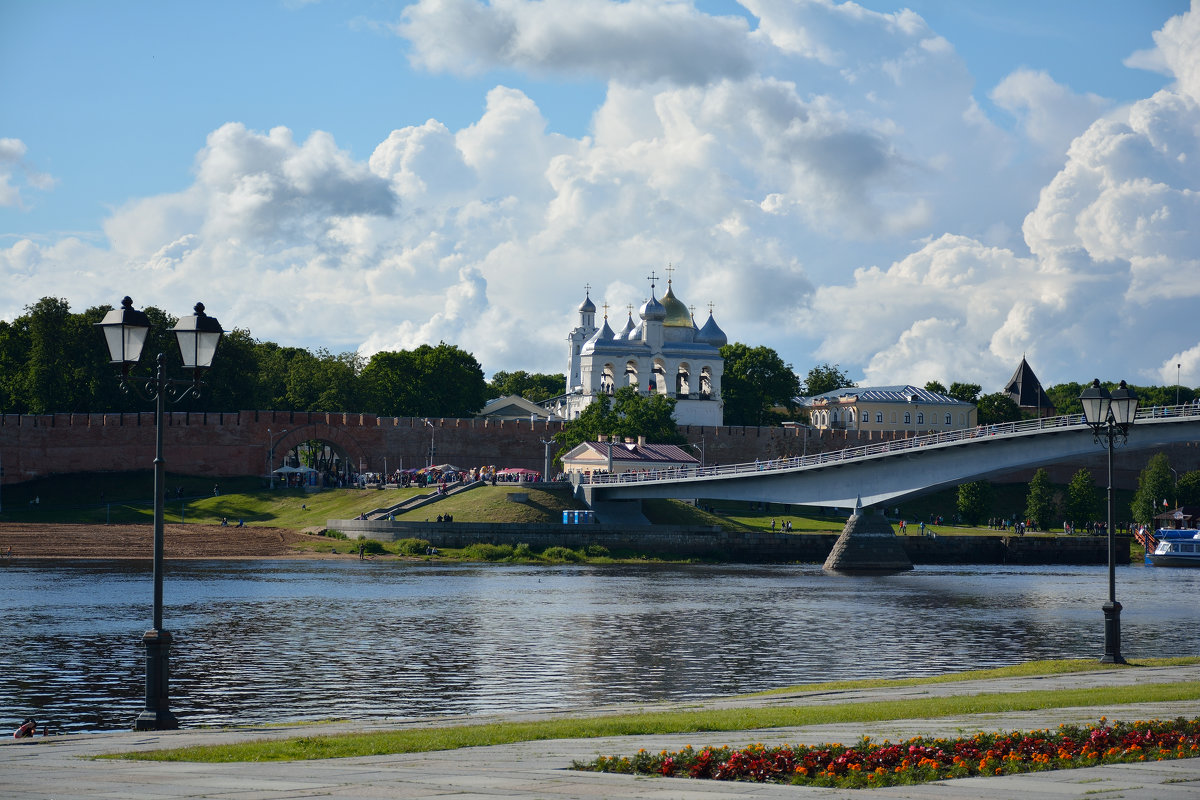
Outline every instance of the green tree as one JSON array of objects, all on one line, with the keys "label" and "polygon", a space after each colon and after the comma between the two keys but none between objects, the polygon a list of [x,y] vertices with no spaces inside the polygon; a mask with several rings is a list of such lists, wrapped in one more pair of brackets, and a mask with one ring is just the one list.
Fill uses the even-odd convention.
[{"label": "green tree", "polygon": [[1101,516],[1101,500],[1089,470],[1085,468],[1077,471],[1073,476],[1067,488],[1065,515],[1076,527],[1097,519]]},{"label": "green tree", "polygon": [[841,388],[852,388],[856,386],[847,373],[841,370],[837,364],[822,363],[811,368],[805,378],[802,389],[803,396],[811,397]]},{"label": "green tree", "polygon": [[530,373],[519,370],[514,372],[502,371],[496,372],[488,383],[487,390],[489,399],[509,395],[517,395],[535,403],[541,402],[563,394],[565,390],[564,376],[560,374]]},{"label": "green tree", "polygon": [[925,390],[935,393],[942,394],[947,394],[947,389],[940,381],[932,380],[934,381],[929,381],[924,385]]},{"label": "green tree", "polygon": [[554,459],[561,463],[562,456],[581,443],[587,441],[597,441],[602,437],[633,438],[644,436],[647,442],[657,444],[684,444],[686,440],[678,431],[673,416],[676,400],[659,394],[649,396],[639,393],[634,387],[621,387],[610,397],[602,394],[574,419],[567,422],[553,438],[559,446]]},{"label": "green tree", "polygon": [[1200,505],[1200,470],[1188,471],[1180,476],[1176,488],[1177,495],[1176,500],[1180,506],[1193,506]]},{"label": "green tree", "polygon": [[1139,475],[1138,484],[1131,507],[1134,522],[1141,524],[1152,525],[1154,515],[1162,509],[1162,500],[1166,499],[1169,507],[1174,496],[1173,477],[1170,469],[1169,460],[1165,453],[1156,453],[1149,461],[1146,467]]},{"label": "green tree", "polygon": [[436,347],[422,345],[411,351],[388,351],[375,354],[362,369],[363,395],[370,411],[377,414],[395,416],[469,417],[478,412],[487,401],[487,389],[480,366],[473,356],[457,347],[441,342]]},{"label": "green tree", "polygon": [[1077,382],[1071,382],[1053,386],[1044,390],[1054,406],[1056,414],[1061,415],[1082,414],[1082,405],[1079,398],[1086,386]]},{"label": "green tree", "polygon": [[1026,518],[1032,521],[1036,529],[1044,531],[1049,530],[1053,520],[1057,514],[1057,504],[1055,500],[1053,487],[1045,469],[1038,469],[1029,484],[1026,505],[1024,514]]},{"label": "green tree", "polygon": [[785,363],[774,349],[763,346],[751,348],[739,342],[722,347],[720,352],[725,361],[721,385],[721,394],[724,405],[724,421],[726,425],[768,425],[778,421],[778,415],[771,409],[785,407],[790,417],[794,412],[795,402],[800,393],[799,381],[790,364]]},{"label": "green tree", "polygon": [[951,397],[962,402],[976,403],[980,397],[981,388],[980,384],[953,382],[946,393]]},{"label": "green tree", "polygon": [[998,392],[981,396],[977,402],[977,411],[978,425],[988,425],[1021,420],[1022,416],[1016,403],[1006,394]]},{"label": "green tree", "polygon": [[977,525],[987,518],[992,509],[994,494],[993,488],[989,482],[981,480],[960,484],[958,488],[957,499],[957,508],[964,521],[971,525]]}]

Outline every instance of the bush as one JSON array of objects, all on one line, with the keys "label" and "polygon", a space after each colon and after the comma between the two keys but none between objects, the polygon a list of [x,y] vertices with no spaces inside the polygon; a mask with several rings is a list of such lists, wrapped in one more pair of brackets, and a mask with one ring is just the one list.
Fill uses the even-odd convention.
[{"label": "bush", "polygon": [[360,547],[365,554],[379,555],[385,553],[386,551],[382,542],[371,539],[360,539],[356,544]]},{"label": "bush", "polygon": [[578,552],[562,546],[554,546],[544,550],[541,555],[543,559],[554,561],[562,561],[575,563],[583,560],[583,556]]},{"label": "bush", "polygon": [[517,559],[528,560],[534,558],[533,551],[527,543],[518,543],[514,549],[513,553],[513,557]]},{"label": "bush", "polygon": [[397,554],[413,556],[425,555],[430,547],[430,541],[416,538],[407,538],[396,541]]},{"label": "bush", "polygon": [[605,557],[609,556],[610,552],[608,548],[602,545],[593,543],[587,546],[585,552],[588,557]]},{"label": "bush", "polygon": [[330,538],[342,540],[347,540],[348,538],[346,534],[334,529],[327,529],[321,533],[321,535]]},{"label": "bush", "polygon": [[485,561],[501,561],[513,556],[514,548],[510,545],[496,545],[485,543],[475,543],[466,547],[463,552],[468,558]]}]

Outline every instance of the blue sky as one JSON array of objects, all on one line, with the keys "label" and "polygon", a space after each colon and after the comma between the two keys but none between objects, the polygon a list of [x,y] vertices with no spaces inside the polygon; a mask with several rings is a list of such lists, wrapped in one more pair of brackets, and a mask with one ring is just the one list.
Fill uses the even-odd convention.
[{"label": "blue sky", "polygon": [[[1135,328],[1163,310],[1193,308],[1200,290],[1194,234],[1195,130],[1196,11],[1184,2],[910,2],[598,0],[427,0],[397,3],[325,2],[6,2],[0,6],[0,318],[11,319],[42,295],[64,296],[77,310],[123,296],[181,313],[199,298],[226,324],[284,344],[364,352],[449,340],[475,353],[486,370],[558,371],[584,283],[620,317],[649,292],[643,276],[676,263],[676,292],[703,317],[709,302],[731,340],[773,346],[801,373],[819,361],[839,363],[864,384],[967,380],[997,389],[1024,352],[1047,383],[1103,377],[1172,384],[1180,362],[1186,384],[1200,385],[1200,341],[1193,326]],[[1128,311],[1103,331],[1078,321],[1086,309],[1115,307]]]}]

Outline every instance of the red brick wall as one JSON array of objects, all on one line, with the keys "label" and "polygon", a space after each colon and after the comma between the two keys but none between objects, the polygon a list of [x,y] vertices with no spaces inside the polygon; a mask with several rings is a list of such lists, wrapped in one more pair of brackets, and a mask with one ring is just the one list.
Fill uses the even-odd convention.
[{"label": "red brick wall", "polygon": [[[545,441],[561,430],[562,422],[497,421],[473,419],[431,419],[433,430],[420,418],[377,417],[372,415],[301,412],[244,411],[224,414],[170,413],[165,416],[164,458],[170,472],[217,477],[266,474],[270,430],[274,433],[276,466],[290,447],[306,439],[322,439],[339,445],[354,465],[373,472],[400,467],[418,467],[427,464],[431,431],[436,445],[436,463],[451,463],[464,468],[486,465],[543,470]],[[153,412],[134,414],[0,415],[0,456],[5,484],[58,474],[150,469],[154,458],[155,433]],[[805,428],[682,426],[679,431],[692,443],[703,443],[705,464],[728,464],[832,450],[900,437],[904,434],[849,431],[805,432]],[[1200,466],[1200,448],[1182,446],[1168,449],[1173,464],[1180,472]],[[1137,453],[1136,466],[1124,463],[1123,485],[1140,470],[1151,453]],[[1053,478],[1065,482],[1078,466],[1058,465]],[[1101,472],[1089,462],[1094,478]]]}]

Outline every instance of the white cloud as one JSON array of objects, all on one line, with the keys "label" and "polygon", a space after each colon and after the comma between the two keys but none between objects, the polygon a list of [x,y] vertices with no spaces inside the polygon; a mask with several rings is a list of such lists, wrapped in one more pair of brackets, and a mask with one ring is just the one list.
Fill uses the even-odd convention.
[{"label": "white cloud", "polygon": [[57,180],[48,174],[37,171],[25,158],[28,148],[22,140],[14,138],[0,138],[0,208],[9,207],[24,208],[25,204],[21,191],[20,181],[37,190],[47,191],[53,188]]},{"label": "white cloud", "polygon": [[687,2],[642,0],[614,3],[603,0],[497,0],[486,4],[477,0],[421,0],[407,7],[396,30],[412,43],[414,63],[435,72],[475,74],[496,68],[512,68],[537,74],[576,75],[634,83],[665,81],[683,85],[702,84],[728,77],[744,77],[752,69],[745,41],[747,25],[741,18],[705,16]]},{"label": "white cloud", "polygon": [[587,137],[555,134],[550,114],[517,87],[494,86],[479,119],[455,130],[436,120],[393,130],[364,163],[320,131],[299,143],[285,127],[262,132],[232,122],[212,132],[196,158],[194,180],[176,192],[136,199],[106,220],[107,246],[22,240],[0,250],[0,316],[67,285],[76,307],[116,301],[112,285],[136,287],[135,302],[183,312],[200,298],[223,323],[281,343],[371,352],[445,340],[474,353],[487,370],[558,371],[585,282],[619,327],[649,291],[644,277],[675,263],[675,293],[703,319],[709,302],[731,340],[774,347],[803,374],[817,360],[839,363],[870,383],[968,380],[995,391],[1025,353],[1046,381],[1081,379],[1080,366],[1111,364],[1136,381],[1183,362],[1200,383],[1199,346],[1175,326],[1148,324],[1196,305],[1200,114],[1186,77],[1200,56],[1189,48],[1196,14],[1167,26],[1155,41],[1181,86],[1095,120],[1104,101],[1074,93],[1048,75],[1018,70],[994,89],[992,99],[1022,120],[1011,134],[992,123],[976,101],[971,77],[952,46],[914,13],[879,14],[849,2],[746,0],[760,24],[707,16],[683,2],[421,0],[406,11],[402,27],[417,60],[429,69],[478,72],[498,67],[554,76],[586,74],[609,82]]},{"label": "white cloud", "polygon": [[1029,140],[1047,153],[1059,159],[1065,155],[1070,142],[1086,129],[1110,103],[1092,93],[1081,96],[1071,92],[1069,88],[1056,82],[1045,71],[1036,71],[1023,68],[1011,73],[992,90],[989,96],[1000,107],[1014,114],[1019,120]]}]

